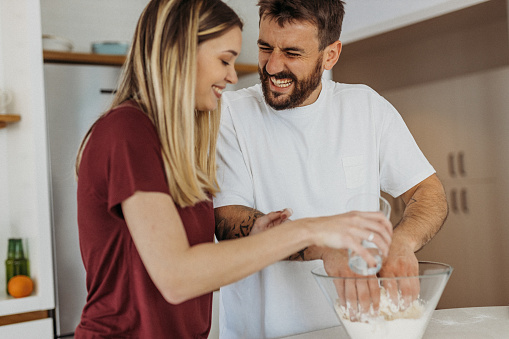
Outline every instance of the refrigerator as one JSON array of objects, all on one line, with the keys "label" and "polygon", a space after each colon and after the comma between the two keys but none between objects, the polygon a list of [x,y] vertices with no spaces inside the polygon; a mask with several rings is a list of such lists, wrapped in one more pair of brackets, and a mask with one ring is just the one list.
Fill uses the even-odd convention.
[{"label": "refrigerator", "polygon": [[121,70],[119,66],[80,65],[70,64],[55,64],[45,63],[44,74],[50,171],[53,238],[53,257],[54,263],[56,308],[54,313],[55,329],[55,338],[72,338],[76,327],[79,323],[82,310],[86,300],[86,278],[79,248],[76,193],[77,185],[74,173],[75,158],[82,138],[96,118],[109,107]]}]

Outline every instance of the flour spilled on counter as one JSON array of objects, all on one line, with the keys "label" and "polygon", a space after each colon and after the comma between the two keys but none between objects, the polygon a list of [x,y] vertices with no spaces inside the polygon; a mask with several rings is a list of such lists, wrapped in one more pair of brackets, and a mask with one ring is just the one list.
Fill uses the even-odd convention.
[{"label": "flour spilled on counter", "polygon": [[361,339],[365,338],[376,339],[383,339],[387,338],[396,339],[421,339],[426,329],[428,317],[430,315],[426,313],[434,310],[426,311],[422,301],[416,300],[407,308],[403,309],[401,303],[398,306],[391,302],[384,288],[381,286],[381,293],[379,313],[378,317],[361,317],[361,321],[351,321],[347,308],[336,303],[335,308],[338,315],[341,319],[343,325],[352,339]]}]

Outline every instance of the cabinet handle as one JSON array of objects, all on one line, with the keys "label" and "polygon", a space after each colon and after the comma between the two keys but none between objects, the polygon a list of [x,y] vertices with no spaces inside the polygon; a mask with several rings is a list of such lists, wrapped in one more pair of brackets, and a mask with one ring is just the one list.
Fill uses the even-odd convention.
[{"label": "cabinet handle", "polygon": [[468,203],[467,198],[467,192],[466,188],[463,188],[460,193],[460,196],[461,208],[464,213],[468,213],[469,211]]},{"label": "cabinet handle", "polygon": [[464,159],[464,151],[463,153],[462,151],[458,153],[458,170],[461,176],[466,176],[466,173]]},{"label": "cabinet handle", "polygon": [[118,91],[115,89],[100,89],[100,93],[103,94],[114,94]]},{"label": "cabinet handle", "polygon": [[453,153],[449,153],[448,158],[448,167],[449,173],[451,177],[455,177],[456,175],[454,163],[454,155]]},{"label": "cabinet handle", "polygon": [[456,214],[459,210],[458,208],[457,197],[457,193],[456,189],[452,189],[451,192],[451,199],[450,204],[452,212]]}]

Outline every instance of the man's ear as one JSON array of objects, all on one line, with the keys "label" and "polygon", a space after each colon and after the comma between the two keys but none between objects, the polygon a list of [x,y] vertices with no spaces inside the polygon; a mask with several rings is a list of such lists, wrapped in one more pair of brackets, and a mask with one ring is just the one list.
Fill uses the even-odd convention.
[{"label": "man's ear", "polygon": [[342,44],[341,41],[337,40],[325,48],[323,64],[325,70],[331,70],[332,68],[337,62],[341,53],[342,48]]}]

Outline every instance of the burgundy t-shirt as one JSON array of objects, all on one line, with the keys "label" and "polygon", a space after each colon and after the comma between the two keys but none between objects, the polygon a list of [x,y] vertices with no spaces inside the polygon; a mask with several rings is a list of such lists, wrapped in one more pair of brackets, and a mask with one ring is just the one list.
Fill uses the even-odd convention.
[{"label": "burgundy t-shirt", "polygon": [[[212,293],[175,305],[166,302],[150,278],[136,249],[122,214],[120,204],[137,190],[169,193],[160,150],[160,145],[155,128],[148,117],[135,107],[123,104],[109,113],[96,124],[83,154],[79,173],[78,188],[78,217],[80,248],[87,275],[86,280],[88,295],[81,319],[75,333],[75,338],[207,338],[210,329]],[[178,208],[190,245],[213,241],[214,231],[214,220],[212,203],[208,201],[185,208]]]}]

